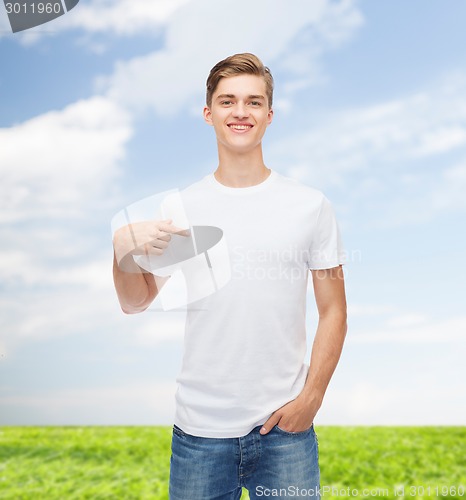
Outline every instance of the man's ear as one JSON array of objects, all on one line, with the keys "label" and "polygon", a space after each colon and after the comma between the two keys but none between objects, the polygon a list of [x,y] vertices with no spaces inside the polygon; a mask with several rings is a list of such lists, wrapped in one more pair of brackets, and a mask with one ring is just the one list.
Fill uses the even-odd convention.
[{"label": "man's ear", "polygon": [[273,117],[274,112],[272,108],[270,108],[268,112],[267,119],[267,125],[270,125],[272,123]]},{"label": "man's ear", "polygon": [[213,126],[212,117],[212,113],[209,107],[207,106],[205,106],[203,110],[203,114],[205,122],[210,125]]}]

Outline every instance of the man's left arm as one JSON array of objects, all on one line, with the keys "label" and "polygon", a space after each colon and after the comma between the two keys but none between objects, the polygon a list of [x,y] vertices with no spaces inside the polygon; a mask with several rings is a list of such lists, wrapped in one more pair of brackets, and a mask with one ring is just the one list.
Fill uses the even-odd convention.
[{"label": "man's left arm", "polygon": [[260,432],[266,435],[277,423],[281,429],[291,432],[298,432],[306,430],[312,425],[314,418],[322,403],[325,392],[339,360],[341,353],[347,329],[346,299],[342,266],[329,269],[312,271],[314,293],[319,316],[319,320],[311,354],[310,367],[304,388],[297,398],[286,404],[274,412],[264,424]]}]

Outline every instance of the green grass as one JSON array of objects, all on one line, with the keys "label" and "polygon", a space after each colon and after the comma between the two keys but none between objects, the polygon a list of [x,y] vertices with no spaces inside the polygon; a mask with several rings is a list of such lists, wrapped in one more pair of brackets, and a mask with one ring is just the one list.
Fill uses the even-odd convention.
[{"label": "green grass", "polygon": [[[379,497],[395,498],[394,490],[400,491],[404,485],[405,498],[466,498],[466,492],[458,494],[458,486],[466,487],[466,427],[324,427],[317,430],[320,450],[321,482],[323,486],[331,486],[342,489],[357,489],[361,498],[364,489],[380,489]],[[340,498],[344,495],[328,495],[328,498]],[[366,498],[374,496],[367,492]]]},{"label": "green grass", "polygon": [[[129,499],[168,499],[167,488],[171,432],[169,427],[2,427],[0,431],[0,498],[19,500]],[[457,487],[466,487],[466,427],[317,427],[319,446],[322,487],[326,487],[324,498],[395,498],[394,490],[405,487],[405,498],[451,498],[466,499],[466,493]]]}]

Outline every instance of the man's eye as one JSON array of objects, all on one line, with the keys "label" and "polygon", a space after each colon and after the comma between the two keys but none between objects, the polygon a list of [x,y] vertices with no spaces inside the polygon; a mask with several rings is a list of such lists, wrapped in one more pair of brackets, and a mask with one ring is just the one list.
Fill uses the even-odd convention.
[{"label": "man's eye", "polygon": [[261,106],[262,103],[259,101],[251,101],[251,105],[254,106]]},{"label": "man's eye", "polygon": [[224,105],[231,105],[232,103],[232,101],[222,101],[221,104]]}]

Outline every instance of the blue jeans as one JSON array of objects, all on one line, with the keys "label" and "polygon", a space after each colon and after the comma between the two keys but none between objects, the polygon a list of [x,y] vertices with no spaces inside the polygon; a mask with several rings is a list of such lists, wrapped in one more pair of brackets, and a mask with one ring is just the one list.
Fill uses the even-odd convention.
[{"label": "blue jeans", "polygon": [[304,432],[292,433],[283,430],[276,426],[266,435],[260,435],[259,431],[262,426],[255,427],[248,435],[237,438],[207,438],[188,435],[176,426],[173,427],[170,467],[169,500],[239,500],[244,486],[249,492],[250,499],[288,497],[320,498],[320,475],[318,461],[318,445],[313,426]]}]

